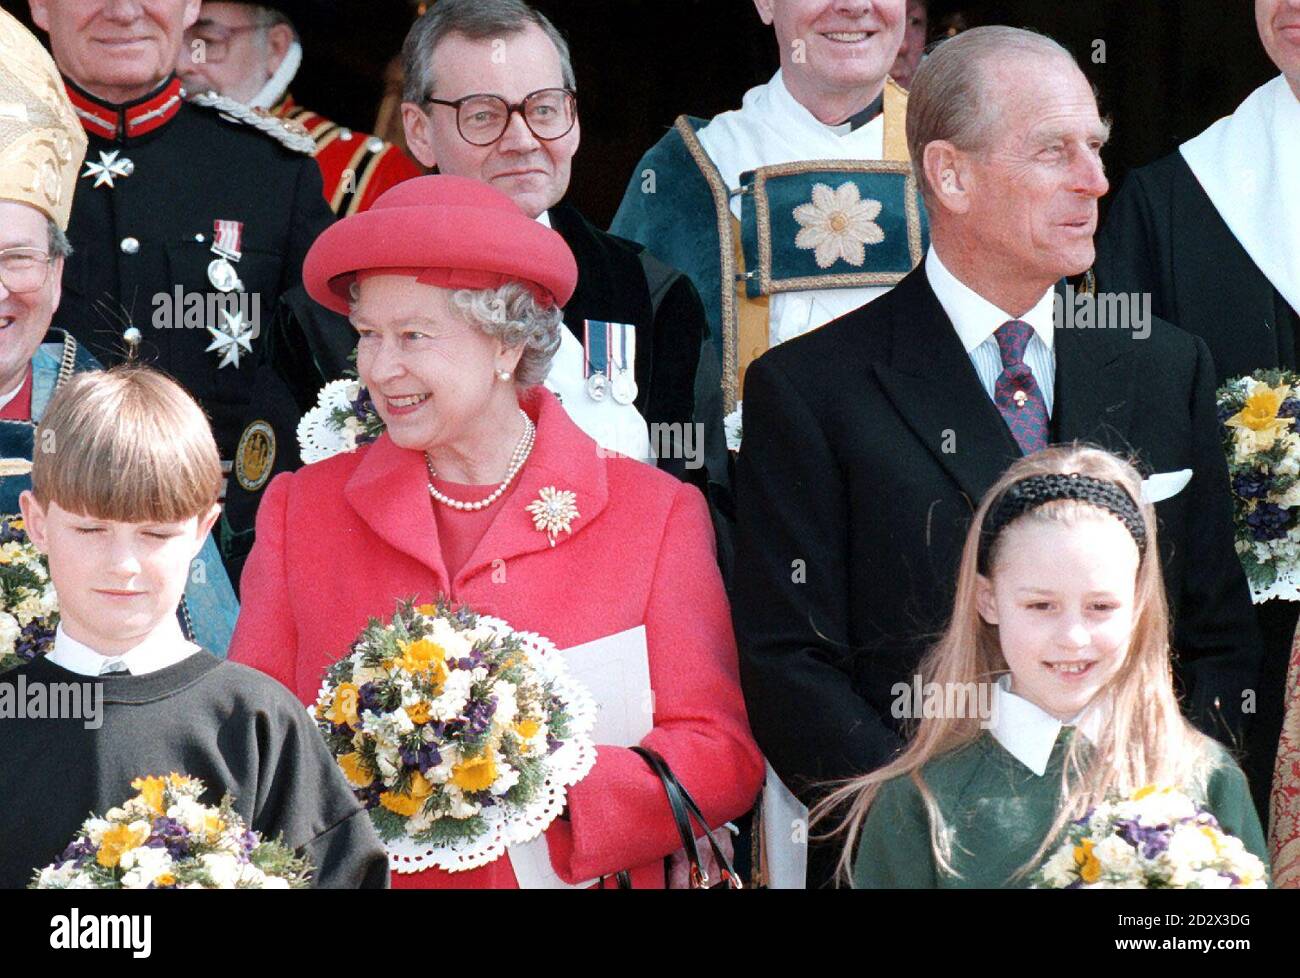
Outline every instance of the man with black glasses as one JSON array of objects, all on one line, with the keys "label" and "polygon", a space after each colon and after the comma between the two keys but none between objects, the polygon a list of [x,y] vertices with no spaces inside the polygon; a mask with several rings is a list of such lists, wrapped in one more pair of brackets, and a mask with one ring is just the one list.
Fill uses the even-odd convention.
[{"label": "man with black glasses", "polygon": [[565,330],[547,381],[573,417],[602,447],[651,462],[706,489],[701,429],[713,437],[718,463],[707,466],[715,480],[726,467],[719,403],[707,417],[696,410],[695,381],[706,331],[704,310],[691,281],[635,244],[600,231],[572,207],[560,203],[569,186],[572,160],[581,140],[575,80],[566,42],[548,19],[519,0],[442,0],[414,23],[405,43],[403,118],[409,151],[421,162],[442,172],[480,180],[508,194],[528,215],[560,232],[575,254],[579,268],[578,288],[564,311]]}]

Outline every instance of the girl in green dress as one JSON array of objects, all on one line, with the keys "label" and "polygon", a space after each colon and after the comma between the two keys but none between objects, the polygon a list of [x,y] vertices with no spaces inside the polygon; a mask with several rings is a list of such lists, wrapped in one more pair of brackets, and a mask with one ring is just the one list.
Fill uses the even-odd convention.
[{"label": "girl in green dress", "polygon": [[1208,808],[1227,831],[1268,864],[1263,834],[1244,777],[1228,751],[1194,729],[1182,716],[1174,690],[1168,639],[1170,631],[1152,505],[1143,501],[1140,477],[1130,465],[1101,450],[1059,446],[1017,461],[983,498],[964,546],[951,623],[919,667],[923,697],[904,684],[895,688],[898,705],[911,713],[915,734],[893,763],[838,787],[814,812],[815,821],[846,809],[840,875],[856,887],[1025,887],[1069,823],[1112,794],[1127,795],[1149,784],[1174,785]]}]

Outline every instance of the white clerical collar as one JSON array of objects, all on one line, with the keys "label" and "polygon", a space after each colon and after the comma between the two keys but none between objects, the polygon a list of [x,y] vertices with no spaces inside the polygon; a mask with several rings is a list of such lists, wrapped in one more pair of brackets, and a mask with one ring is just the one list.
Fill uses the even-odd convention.
[{"label": "white clerical collar", "polygon": [[1053,345],[1054,309],[1054,290],[1049,288],[1031,310],[1017,318],[993,304],[970,288],[949,271],[931,245],[926,256],[926,274],[932,289],[951,321],[968,355],[991,337],[998,328],[1009,321],[1016,319],[1029,324],[1050,351]]},{"label": "white clerical collar", "polygon": [[1180,147],[1181,154],[1215,209],[1259,270],[1292,307],[1300,312],[1300,250],[1295,231],[1300,225],[1300,101],[1283,75],[1278,76],[1249,95],[1232,115],[1218,121]]},{"label": "white clerical collar", "polygon": [[[1064,723],[1028,700],[1011,692],[1011,676],[1007,673],[998,680],[994,693],[994,707],[989,733],[1014,757],[1038,776],[1043,776]],[[1096,744],[1106,712],[1103,708],[1091,706],[1070,721],[1089,742]]]},{"label": "white clerical collar", "polygon": [[854,141],[866,141],[876,137],[875,130],[881,130],[878,138],[883,139],[884,114],[883,110],[869,122],[855,130],[848,122],[837,125],[823,123],[809,109],[796,99],[785,84],[782,70],[778,69],[770,83],[773,107],[780,113],[788,117],[800,120],[806,126],[823,131],[841,138],[850,138]]},{"label": "white clerical collar", "polygon": [[162,630],[120,656],[104,656],[88,646],[68,636],[61,623],[56,630],[53,650],[46,656],[50,662],[80,675],[99,676],[106,665],[117,662],[123,663],[131,675],[138,676],[157,671],[182,661],[199,650],[198,646],[186,641],[170,629]]},{"label": "white clerical collar", "polygon": [[23,375],[18,385],[11,391],[0,396],[0,410],[2,410],[10,404],[18,395],[26,384],[31,368],[29,363],[27,370]]},{"label": "white clerical collar", "polygon": [[537,222],[548,228],[553,228],[549,216],[549,211],[545,210],[538,215],[535,219]]}]

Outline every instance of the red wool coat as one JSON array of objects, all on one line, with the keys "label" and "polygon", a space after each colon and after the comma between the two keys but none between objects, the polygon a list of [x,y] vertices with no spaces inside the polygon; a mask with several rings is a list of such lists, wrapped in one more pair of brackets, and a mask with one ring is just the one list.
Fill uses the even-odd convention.
[{"label": "red wool coat", "polygon": [[[654,699],[654,729],[642,742],[663,755],[714,826],[745,812],[758,796],[763,764],[749,730],[738,679],[736,648],[723,586],[715,562],[710,518],[700,492],[647,465],[620,457],[603,457],[549,392],[537,387],[521,404],[537,424],[536,444],[518,482],[470,559],[451,582],[442,561],[422,453],[396,447],[386,435],[371,445],[275,478],[259,508],[256,541],[242,578],[242,608],[229,656],[278,678],[306,704],[313,703],[326,667],[346,651],[371,616],[390,617],[400,597],[430,601],[441,594],[568,648],[645,624]],[[662,857],[681,847],[661,785],[642,760],[626,748],[599,745],[597,765],[569,794],[569,822],[557,820],[546,833],[552,865],[571,884],[632,867],[634,887],[663,887]],[[483,868],[451,874],[436,869],[410,875],[393,874],[394,887],[517,887],[509,859],[504,856]],[[545,485],[574,491],[580,516],[552,548],[524,509]]]}]

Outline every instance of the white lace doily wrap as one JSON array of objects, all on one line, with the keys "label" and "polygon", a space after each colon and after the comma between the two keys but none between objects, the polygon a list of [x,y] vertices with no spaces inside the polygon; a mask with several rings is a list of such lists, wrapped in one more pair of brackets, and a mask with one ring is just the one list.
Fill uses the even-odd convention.
[{"label": "white lace doily wrap", "polygon": [[359,381],[344,378],[329,382],[319,391],[317,404],[303,415],[297,427],[297,435],[303,464],[311,464],[341,453],[353,451],[357,446],[355,432],[346,429],[342,431],[337,429],[331,419],[331,415],[336,408],[352,409],[352,404],[359,392]]},{"label": "white lace doily wrap", "polygon": [[1258,604],[1275,599],[1290,601],[1300,601],[1300,574],[1295,569],[1278,575],[1273,584],[1263,587],[1251,584],[1251,595],[1253,603]]},{"label": "white lace doily wrap", "polygon": [[[529,842],[543,833],[566,806],[567,788],[577,783],[590,772],[598,756],[590,736],[595,724],[598,705],[585,686],[570,677],[562,655],[551,640],[532,632],[517,632],[501,619],[478,615],[478,627],[490,628],[503,638],[513,635],[521,641],[532,669],[553,683],[554,694],[564,701],[570,718],[569,735],[558,749],[547,757],[548,775],[533,802],[522,808],[510,808],[500,803],[479,813],[489,826],[478,838],[435,846],[406,837],[385,843],[391,871],[408,875],[436,867],[451,872],[470,870],[489,864],[505,853],[507,846]],[[328,689],[328,682],[323,682],[318,698]]]}]

